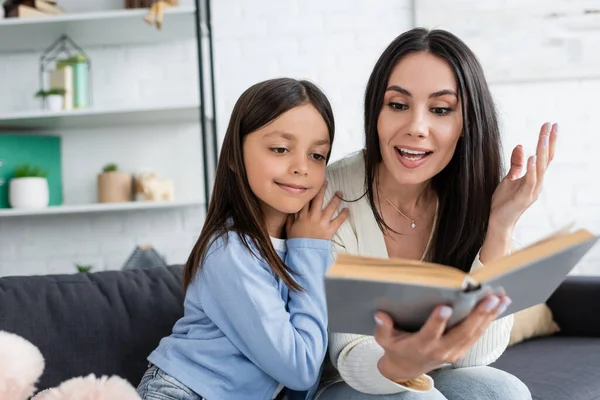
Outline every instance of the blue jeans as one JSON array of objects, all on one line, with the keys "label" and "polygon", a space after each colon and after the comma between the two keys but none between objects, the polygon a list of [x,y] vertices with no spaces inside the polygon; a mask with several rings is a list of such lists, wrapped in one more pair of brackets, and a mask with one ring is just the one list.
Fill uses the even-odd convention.
[{"label": "blue jeans", "polygon": [[344,382],[333,384],[317,395],[316,400],[335,400],[339,399],[350,400],[476,400],[531,400],[532,396],[526,385],[516,377],[506,372],[491,367],[484,366],[453,369],[441,369],[427,374],[433,378],[435,388],[427,393],[405,392],[387,395],[372,395],[359,392],[353,389]]},{"label": "blue jeans", "polygon": [[152,364],[143,376],[137,388],[137,392],[142,400],[203,400],[203,398],[181,383]]}]

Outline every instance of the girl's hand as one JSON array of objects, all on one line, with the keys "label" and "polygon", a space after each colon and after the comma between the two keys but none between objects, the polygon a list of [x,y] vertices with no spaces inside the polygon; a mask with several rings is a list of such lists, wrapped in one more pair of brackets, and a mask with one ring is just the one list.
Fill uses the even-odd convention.
[{"label": "girl's hand", "polygon": [[520,144],[513,150],[511,158],[511,168],[507,175],[501,182],[493,194],[490,215],[490,228],[499,231],[512,232],[519,219],[526,209],[530,207],[538,198],[542,190],[545,173],[550,163],[554,157],[558,130],[558,124],[545,123],[541,128],[536,153],[528,159],[525,176],[521,176],[525,165],[525,157],[523,148]]},{"label": "girl's hand", "polygon": [[310,238],[331,240],[333,236],[348,216],[348,209],[344,208],[337,217],[332,219],[335,212],[341,203],[341,193],[337,192],[328,205],[323,209],[324,198],[326,183],[325,183],[313,200],[306,205],[295,215],[289,215],[286,224],[287,238]]}]

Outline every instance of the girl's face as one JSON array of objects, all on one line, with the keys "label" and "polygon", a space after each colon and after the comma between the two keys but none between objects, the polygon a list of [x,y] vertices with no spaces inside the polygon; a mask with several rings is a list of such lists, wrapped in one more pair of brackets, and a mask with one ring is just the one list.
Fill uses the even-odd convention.
[{"label": "girl's face", "polygon": [[378,119],[378,135],[383,162],[390,175],[399,184],[421,184],[428,181],[446,167],[452,158],[463,127],[462,111],[456,82],[453,71],[446,61],[427,52],[420,52],[407,55],[397,64],[390,75],[384,97],[384,103]]},{"label": "girl's face", "polygon": [[298,212],[315,196],[324,183],[327,157],[331,145],[327,126],[320,114],[310,103],[292,109],[284,113],[267,125],[247,135],[244,140],[243,149],[244,163],[250,187],[261,203],[266,218],[285,216]]}]

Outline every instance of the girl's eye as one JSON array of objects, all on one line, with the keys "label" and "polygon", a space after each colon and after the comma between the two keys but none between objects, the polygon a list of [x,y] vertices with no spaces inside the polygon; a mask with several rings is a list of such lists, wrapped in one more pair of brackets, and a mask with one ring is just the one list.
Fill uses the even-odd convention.
[{"label": "girl's eye", "polygon": [[271,152],[272,151],[277,154],[282,154],[288,151],[286,148],[274,147],[275,148],[271,148]]},{"label": "girl's eye", "polygon": [[387,105],[390,107],[395,110],[401,110],[399,111],[405,110],[408,108],[407,105],[401,103],[391,102]]},{"label": "girl's eye", "polygon": [[314,153],[313,152],[312,157],[318,161],[322,161],[326,160],[326,157],[322,155],[317,153]]},{"label": "girl's eye", "polygon": [[449,114],[452,110],[451,108],[439,107],[434,107],[436,108],[432,108],[431,110],[433,114],[441,116]]}]

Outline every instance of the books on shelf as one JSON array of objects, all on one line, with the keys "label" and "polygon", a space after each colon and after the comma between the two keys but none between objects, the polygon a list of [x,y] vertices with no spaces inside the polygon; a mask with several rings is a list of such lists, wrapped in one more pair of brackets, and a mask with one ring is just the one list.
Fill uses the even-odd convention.
[{"label": "books on shelf", "polygon": [[364,334],[371,335],[374,331],[374,313],[379,310],[386,312],[391,316],[397,328],[409,332],[414,332],[422,326],[437,306],[444,304],[453,307],[453,314],[446,327],[450,328],[463,320],[483,298],[490,294],[507,294],[513,302],[502,316],[508,315],[546,301],[575,266],[597,241],[599,237],[584,229],[574,230],[562,229],[510,255],[486,264],[483,268],[467,273],[449,266],[404,259],[383,259],[346,254],[340,254],[326,275],[327,302],[329,318],[329,329],[333,332]]},{"label": "books on shelf", "polygon": [[5,18],[27,18],[63,14],[64,10],[57,5],[56,1],[52,0],[7,0],[4,4]]}]

